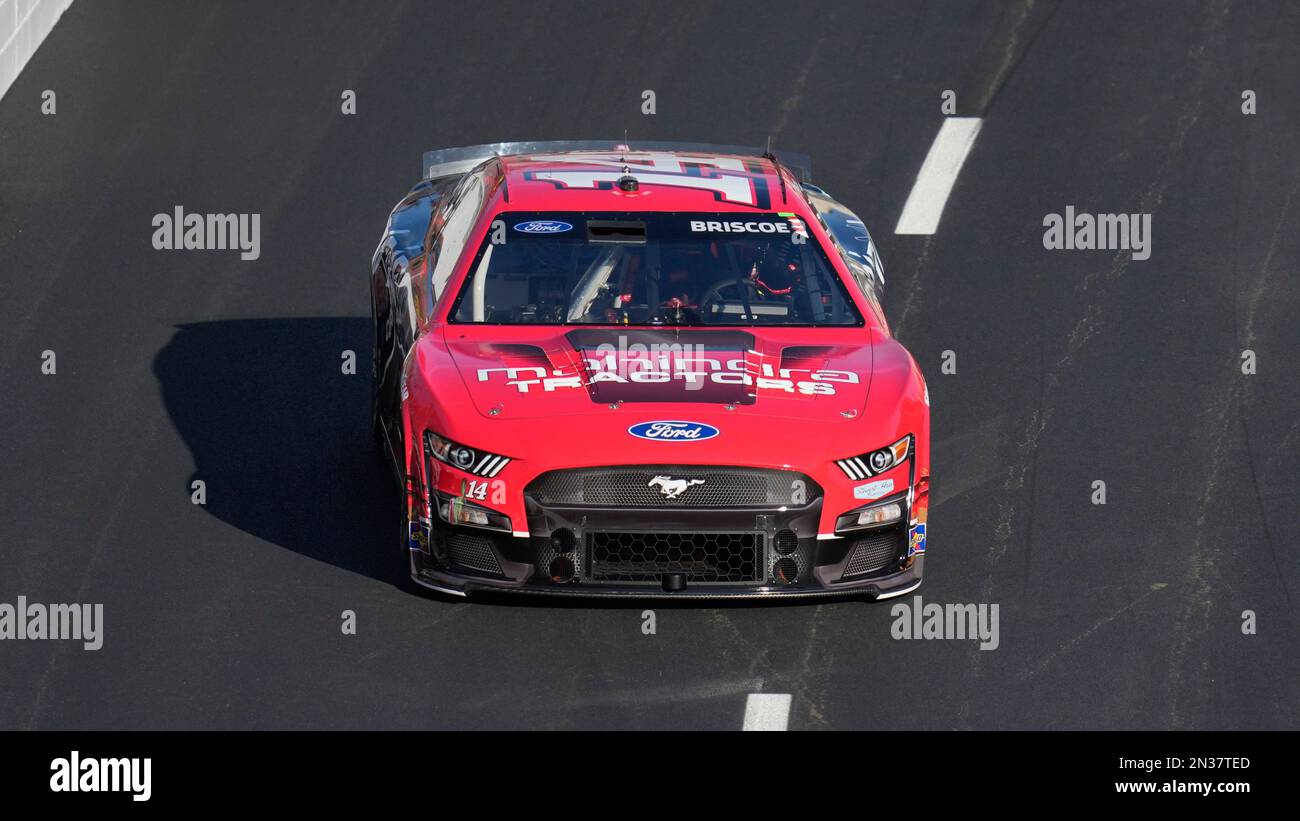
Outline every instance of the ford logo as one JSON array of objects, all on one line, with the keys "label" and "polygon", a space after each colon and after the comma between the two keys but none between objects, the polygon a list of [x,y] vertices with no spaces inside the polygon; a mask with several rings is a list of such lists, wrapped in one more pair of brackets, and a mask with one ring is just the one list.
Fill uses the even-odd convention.
[{"label": "ford logo", "polygon": [[685,421],[651,421],[637,424],[628,428],[629,434],[635,437],[653,441],[690,442],[710,439],[719,435],[719,429],[708,424]]},{"label": "ford logo", "polygon": [[573,226],[567,222],[548,220],[538,220],[519,223],[514,226],[515,230],[521,232],[531,234],[553,234],[566,232],[572,230]]}]

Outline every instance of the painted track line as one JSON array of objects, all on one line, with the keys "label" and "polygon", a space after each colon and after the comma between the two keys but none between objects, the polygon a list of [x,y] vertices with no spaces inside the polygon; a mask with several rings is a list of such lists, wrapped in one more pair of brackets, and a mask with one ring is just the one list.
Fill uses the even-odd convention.
[{"label": "painted track line", "polygon": [[793,697],[789,694],[763,694],[748,694],[743,725],[743,731],[786,731]]},{"label": "painted track line", "polygon": [[0,0],[0,99],[4,96],[44,40],[52,30],[60,17],[74,0]]},{"label": "painted track line", "polygon": [[936,231],[946,203],[961,169],[982,126],[982,118],[965,118],[952,117],[945,119],[923,163],[895,228],[895,234],[908,235],[932,235]]}]

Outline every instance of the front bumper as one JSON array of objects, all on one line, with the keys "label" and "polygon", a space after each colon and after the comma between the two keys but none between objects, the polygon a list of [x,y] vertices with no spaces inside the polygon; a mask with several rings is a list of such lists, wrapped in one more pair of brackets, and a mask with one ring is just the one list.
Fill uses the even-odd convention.
[{"label": "front bumper", "polygon": [[821,499],[805,507],[770,510],[740,509],[677,509],[529,507],[528,537],[434,521],[421,549],[410,549],[410,576],[418,584],[453,596],[492,591],[580,597],[668,599],[773,599],[851,596],[879,599],[905,594],[921,585],[924,554],[909,556],[907,517],[898,525],[834,539],[817,538]]}]

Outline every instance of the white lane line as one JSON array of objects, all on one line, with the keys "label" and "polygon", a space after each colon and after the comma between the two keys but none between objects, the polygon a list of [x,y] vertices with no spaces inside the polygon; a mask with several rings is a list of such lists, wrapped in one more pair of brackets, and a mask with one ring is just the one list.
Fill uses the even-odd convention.
[{"label": "white lane line", "polygon": [[895,234],[910,235],[931,235],[936,231],[947,200],[964,163],[982,126],[982,118],[950,118],[945,119],[918,174],[895,230]]},{"label": "white lane line", "polygon": [[786,731],[793,697],[789,694],[755,694],[748,694],[743,725],[743,731]]},{"label": "white lane line", "polygon": [[5,94],[66,9],[71,5],[72,0],[0,0],[0,99]]}]

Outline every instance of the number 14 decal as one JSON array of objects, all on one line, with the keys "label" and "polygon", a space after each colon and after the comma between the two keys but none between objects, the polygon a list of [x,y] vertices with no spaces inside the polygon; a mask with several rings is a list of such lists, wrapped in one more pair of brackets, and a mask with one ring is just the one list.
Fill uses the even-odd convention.
[{"label": "number 14 decal", "polygon": [[466,498],[481,501],[488,501],[489,490],[491,493],[491,503],[496,504],[504,504],[506,500],[506,486],[504,481],[499,479],[489,483],[485,481],[466,480],[462,482],[462,495]]}]

